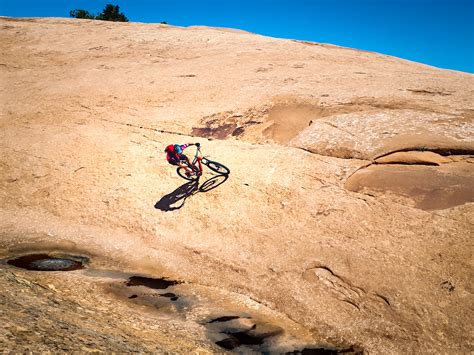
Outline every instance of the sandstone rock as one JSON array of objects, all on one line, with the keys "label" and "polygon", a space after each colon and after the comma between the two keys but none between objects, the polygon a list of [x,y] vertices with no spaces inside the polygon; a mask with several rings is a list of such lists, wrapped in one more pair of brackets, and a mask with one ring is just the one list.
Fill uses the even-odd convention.
[{"label": "sandstone rock", "polygon": [[[89,270],[65,272],[29,272],[0,263],[1,349],[8,351],[82,351],[191,353],[195,351],[216,352],[226,350],[214,343],[229,334],[211,334],[205,322],[210,316],[251,315],[250,324],[269,324],[267,330],[283,330],[263,344],[280,353],[308,348],[362,349],[371,353],[467,353],[472,351],[472,231],[474,208],[472,201],[473,93],[474,77],[470,74],[439,69],[380,54],[315,43],[291,41],[226,30],[69,19],[1,19],[0,46],[0,201],[0,258],[49,251],[90,257]],[[163,150],[167,144],[201,142],[203,154],[231,168],[229,177],[217,185],[214,174],[206,166],[197,189],[186,190],[187,185],[165,161]],[[438,152],[454,161],[435,166],[371,164],[375,159],[394,152],[420,149]],[[183,281],[167,292],[180,296],[174,301],[142,286],[133,291],[124,283],[132,275]],[[178,202],[175,209],[154,208],[165,197]],[[212,133],[211,140],[192,134],[195,128]],[[265,347],[248,345],[248,351],[265,351]]]},{"label": "sandstone rock", "polygon": [[433,152],[425,151],[409,151],[407,152],[398,152],[386,155],[375,160],[376,164],[410,164],[433,165],[440,165],[446,163],[452,162],[452,160],[446,157],[440,155]]}]

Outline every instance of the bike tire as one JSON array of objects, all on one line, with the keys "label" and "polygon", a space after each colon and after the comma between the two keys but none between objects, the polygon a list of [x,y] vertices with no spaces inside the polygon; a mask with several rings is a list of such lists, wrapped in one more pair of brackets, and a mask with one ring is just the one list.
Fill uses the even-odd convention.
[{"label": "bike tire", "polygon": [[193,174],[189,176],[186,175],[186,169],[182,167],[178,167],[180,168],[177,168],[177,172],[179,176],[189,181],[194,181],[199,179],[199,177],[197,174]]},{"label": "bike tire", "polygon": [[230,173],[230,169],[228,168],[224,165],[220,163],[206,159],[205,162],[203,159],[203,163],[213,171],[219,174],[223,175],[227,175]]}]

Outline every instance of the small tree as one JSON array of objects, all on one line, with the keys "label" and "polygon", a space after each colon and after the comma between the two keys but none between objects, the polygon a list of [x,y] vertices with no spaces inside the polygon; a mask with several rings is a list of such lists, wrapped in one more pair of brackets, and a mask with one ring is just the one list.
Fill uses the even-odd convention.
[{"label": "small tree", "polygon": [[69,13],[70,17],[76,18],[87,19],[95,19],[95,16],[88,12],[88,11],[81,9],[74,9],[76,10],[71,10]]},{"label": "small tree", "polygon": [[99,13],[96,17],[87,11],[82,9],[78,9],[72,10],[69,12],[70,17],[86,19],[94,19],[108,21],[129,22],[128,18],[122,13],[119,10],[119,6],[117,5],[107,4],[101,13]]},{"label": "small tree", "polygon": [[122,13],[119,10],[119,6],[117,5],[107,4],[102,12],[95,19],[109,21],[128,22],[129,21],[127,17]]}]

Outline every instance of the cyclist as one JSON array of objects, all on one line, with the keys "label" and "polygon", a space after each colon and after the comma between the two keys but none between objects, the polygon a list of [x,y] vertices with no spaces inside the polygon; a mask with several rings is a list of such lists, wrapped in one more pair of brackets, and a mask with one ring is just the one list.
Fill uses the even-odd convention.
[{"label": "cyclist", "polygon": [[169,164],[185,168],[186,170],[186,175],[190,175],[192,172],[191,167],[190,169],[191,164],[188,157],[184,153],[183,155],[183,150],[190,146],[194,145],[199,147],[201,143],[190,143],[181,145],[177,144],[172,144],[168,145],[165,149],[165,153],[167,153],[166,158]]}]

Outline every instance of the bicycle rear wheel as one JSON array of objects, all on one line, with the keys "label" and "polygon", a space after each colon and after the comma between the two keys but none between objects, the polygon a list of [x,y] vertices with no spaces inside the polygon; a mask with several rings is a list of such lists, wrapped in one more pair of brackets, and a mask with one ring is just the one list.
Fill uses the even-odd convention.
[{"label": "bicycle rear wheel", "polygon": [[194,181],[200,178],[199,177],[195,172],[194,172],[189,175],[189,176],[186,174],[187,170],[183,167],[179,167],[177,170],[178,175],[183,178],[189,181]]},{"label": "bicycle rear wheel", "polygon": [[225,166],[222,164],[214,161],[208,160],[206,158],[205,162],[203,159],[203,163],[207,166],[213,171],[219,174],[223,175],[227,175],[230,173],[230,169]]}]

